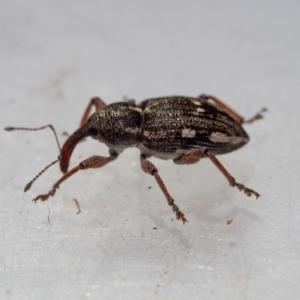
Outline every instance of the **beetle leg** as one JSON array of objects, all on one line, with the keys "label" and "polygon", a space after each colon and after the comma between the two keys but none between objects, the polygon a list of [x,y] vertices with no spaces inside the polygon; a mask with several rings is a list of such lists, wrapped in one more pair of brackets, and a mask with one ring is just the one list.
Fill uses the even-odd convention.
[{"label": "beetle leg", "polygon": [[82,126],[87,120],[90,114],[92,107],[94,106],[96,110],[100,110],[106,106],[105,102],[100,98],[98,97],[93,97],[90,101],[85,111],[81,120],[80,126]]},{"label": "beetle leg", "polygon": [[227,179],[228,180],[230,185],[234,187],[235,186],[241,191],[243,191],[247,196],[251,196],[253,193],[257,198],[261,195],[254,190],[249,188],[248,188],[242,184],[237,182],[236,181],[234,177],[230,175],[230,174],[215,156],[210,152],[206,150],[204,153],[224,175]]},{"label": "beetle leg", "polygon": [[173,160],[175,164],[193,164],[199,162],[200,159],[206,156],[210,158],[210,159],[218,168],[225,176],[228,180],[231,186],[235,186],[241,191],[242,191],[249,196],[253,194],[258,198],[260,195],[255,191],[246,187],[242,184],[235,181],[234,176],[233,178],[220,162],[213,154],[208,151],[204,151],[200,149],[193,149],[184,155],[178,158]]},{"label": "beetle leg", "polygon": [[220,100],[214,96],[210,95],[201,94],[198,98],[199,99],[207,100],[211,100],[219,107],[233,117],[237,122],[241,124],[248,123],[252,123],[255,121],[263,118],[263,112],[265,112],[268,110],[265,108],[261,109],[261,111],[260,111],[251,118],[247,120],[245,120],[243,116],[242,116],[236,112],[231,108]]},{"label": "beetle leg", "polygon": [[262,119],[264,117],[263,114],[263,113],[267,111],[267,108],[262,108],[260,111],[251,118],[247,120],[243,120],[245,121],[242,123],[246,123],[248,124],[252,123],[257,120]]},{"label": "beetle leg", "polygon": [[169,193],[160,176],[159,176],[157,168],[148,160],[146,159],[146,155],[141,154],[140,158],[141,162],[141,167],[143,171],[155,177],[156,180],[158,184],[165,196],[167,200],[169,205],[171,206],[173,211],[176,215],[176,217],[179,221],[179,219],[183,221],[183,223],[187,222],[187,219],[186,219],[184,214],[180,211],[179,207],[174,203],[174,200]]},{"label": "beetle leg", "polygon": [[92,156],[85,160],[81,162],[80,162],[78,166],[65,173],[53,186],[51,190],[46,194],[42,194],[37,196],[32,200],[35,202],[39,200],[43,201],[47,200],[50,196],[54,196],[55,192],[59,188],[60,184],[77,172],[80,170],[84,170],[92,168],[100,168],[116,159],[119,155],[114,152],[111,152],[109,157],[96,156]]},{"label": "beetle leg", "polygon": [[202,94],[201,95],[197,97],[200,99],[207,100],[212,100],[215,104],[226,112],[233,117],[237,122],[241,124],[244,122],[244,118],[239,114],[236,112],[231,108],[220,100],[214,96],[210,95]]},{"label": "beetle leg", "polygon": [[181,165],[182,164],[193,164],[198,163],[200,159],[206,156],[203,149],[194,149],[184,154],[178,158],[173,160],[174,163],[177,164]]}]

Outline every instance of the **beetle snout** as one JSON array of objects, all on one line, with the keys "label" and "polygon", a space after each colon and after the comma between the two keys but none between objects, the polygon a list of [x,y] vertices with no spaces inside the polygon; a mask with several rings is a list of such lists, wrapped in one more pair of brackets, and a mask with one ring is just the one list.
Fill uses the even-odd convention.
[{"label": "beetle snout", "polygon": [[88,136],[91,135],[89,131],[90,127],[86,122],[85,124],[75,131],[67,140],[63,146],[61,150],[60,159],[60,167],[62,172],[65,173],[67,172],[69,164],[69,161],[72,153],[79,141]]}]

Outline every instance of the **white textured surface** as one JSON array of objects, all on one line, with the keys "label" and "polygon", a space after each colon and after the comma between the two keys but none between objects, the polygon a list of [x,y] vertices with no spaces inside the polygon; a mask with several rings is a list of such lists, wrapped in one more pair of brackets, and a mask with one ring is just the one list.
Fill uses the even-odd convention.
[{"label": "white textured surface", "polygon": [[[61,141],[65,139],[60,133],[75,131],[90,96],[99,95],[109,104],[127,95],[139,101],[149,97],[173,94],[197,95],[203,92],[215,94],[241,113],[249,117],[263,106],[270,108],[265,119],[245,128],[251,137],[251,143],[239,151],[219,158],[238,180],[259,191],[262,196],[258,202],[229,187],[225,179],[208,160],[189,167],[153,159],[171,193],[190,221],[184,226],[175,220],[153,178],[140,170],[137,149],[128,150],[115,162],[102,169],[82,172],[65,183],[49,202],[35,204],[30,201],[36,194],[47,191],[60,175],[57,165],[43,175],[25,195],[22,191],[24,185],[44,166],[55,158],[58,152],[51,132],[0,132],[1,145],[0,204],[0,299],[292,299],[298,299],[300,271],[299,130],[300,68],[299,25],[300,1],[84,1],[1,1],[0,18],[0,120],[1,126],[38,126],[51,123],[56,127]],[[92,154],[107,154],[106,147],[90,140],[77,146],[71,162],[72,166]],[[75,197],[79,200],[83,213],[76,216]],[[230,218],[235,219],[229,227],[225,221]]]}]

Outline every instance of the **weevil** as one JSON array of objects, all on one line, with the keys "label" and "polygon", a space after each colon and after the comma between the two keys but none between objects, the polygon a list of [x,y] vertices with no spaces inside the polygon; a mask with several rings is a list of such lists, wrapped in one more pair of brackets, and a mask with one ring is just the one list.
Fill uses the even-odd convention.
[{"label": "weevil", "polygon": [[[240,115],[216,97],[202,94],[198,97],[171,96],[148,99],[136,104],[134,100],[114,103],[106,105],[103,100],[97,97],[92,98],[85,111],[79,127],[66,141],[61,149],[60,148],[56,133],[52,125],[35,128],[5,127],[9,131],[17,129],[30,130],[38,130],[50,127],[54,132],[60,151],[58,159],[48,165],[30,182],[25,187],[25,192],[29,189],[34,181],[49,167],[59,161],[61,171],[65,174],[53,185],[48,193],[36,196],[33,201],[46,201],[50,196],[54,196],[56,191],[63,182],[80,170],[84,170],[92,168],[100,168],[116,159],[126,148],[135,147],[140,149],[140,161],[142,170],[155,178],[167,201],[178,219],[184,223],[188,221],[184,214],[175,203],[173,198],[168,191],[155,165],[148,159],[152,156],[162,159],[172,159],[174,163],[180,165],[197,163],[203,158],[209,158],[227,179],[231,187],[236,187],[248,196],[254,195],[257,199],[260,196],[258,192],[236,181],[234,177],[230,174],[216,157],[216,155],[228,153],[238,149],[243,146],[250,140],[241,124],[252,122],[263,117],[264,108],[252,118],[247,121]],[[75,167],[68,171],[70,158],[74,149],[79,142],[89,136],[108,146],[109,150],[109,156],[92,156],[82,161]],[[93,107],[97,110],[91,115]]]}]

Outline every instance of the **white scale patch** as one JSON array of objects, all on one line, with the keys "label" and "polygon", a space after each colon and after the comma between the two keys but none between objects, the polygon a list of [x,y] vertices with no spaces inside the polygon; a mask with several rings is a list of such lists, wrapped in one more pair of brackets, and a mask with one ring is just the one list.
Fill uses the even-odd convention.
[{"label": "white scale patch", "polygon": [[196,100],[191,100],[193,103],[194,104],[198,106],[201,106],[202,104],[200,101]]},{"label": "white scale patch", "polygon": [[197,105],[198,107],[196,109],[197,112],[205,112],[205,111],[202,107],[201,109],[202,103],[201,102],[196,100],[192,100],[193,104]]},{"label": "white scale patch", "polygon": [[134,110],[142,114],[143,112],[142,108],[136,106],[134,107],[130,107],[130,109]]},{"label": "white scale patch", "polygon": [[150,132],[148,131],[144,131],[143,133],[143,137],[144,136],[148,138],[150,137]]},{"label": "white scale patch", "polygon": [[195,137],[196,133],[196,131],[191,129],[186,128],[181,131],[181,136],[185,138],[191,138]]},{"label": "white scale patch", "polygon": [[124,132],[132,134],[136,134],[138,132],[139,128],[137,128],[125,127],[124,130]]},{"label": "white scale patch", "polygon": [[241,137],[232,136],[228,136],[228,135],[221,132],[214,132],[209,136],[209,140],[212,142],[217,143],[226,143],[234,145],[242,144],[243,143],[247,140]]},{"label": "white scale patch", "polygon": [[230,137],[227,135],[223,133],[219,132],[214,132],[209,136],[209,140],[212,142],[217,143],[229,143],[230,141]]}]

